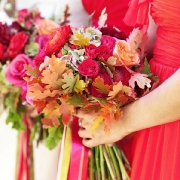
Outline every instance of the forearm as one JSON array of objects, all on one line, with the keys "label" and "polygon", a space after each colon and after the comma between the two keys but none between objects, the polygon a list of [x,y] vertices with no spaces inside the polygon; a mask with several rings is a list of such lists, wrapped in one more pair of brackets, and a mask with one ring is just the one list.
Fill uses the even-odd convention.
[{"label": "forearm", "polygon": [[180,69],[175,73],[167,80],[161,85],[153,91],[133,103],[129,105],[123,109],[124,113],[124,114],[122,118],[122,124],[126,130],[126,134],[154,126],[174,121],[180,119]]}]

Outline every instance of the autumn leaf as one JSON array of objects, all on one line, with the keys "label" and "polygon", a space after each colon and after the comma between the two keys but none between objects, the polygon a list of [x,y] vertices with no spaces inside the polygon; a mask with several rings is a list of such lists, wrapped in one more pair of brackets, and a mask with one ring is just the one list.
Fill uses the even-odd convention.
[{"label": "autumn leaf", "polygon": [[39,73],[39,69],[36,67],[32,67],[31,65],[25,64],[24,63],[24,67],[26,71],[26,73],[27,75],[32,76],[36,78],[37,78]]},{"label": "autumn leaf", "polygon": [[129,85],[134,89],[135,85],[135,81],[136,82],[138,86],[142,89],[143,89],[147,86],[149,89],[151,86],[151,80],[147,78],[149,76],[145,74],[135,73],[134,75],[133,73],[129,81]]},{"label": "autumn leaf", "polygon": [[64,84],[62,85],[62,89],[63,88],[65,93],[68,94],[66,93],[71,93],[74,87],[76,81],[76,77],[74,76],[72,72],[70,73],[66,74],[68,73],[63,74],[63,78],[62,81]]},{"label": "autumn leaf", "polygon": [[109,92],[108,96],[110,96],[106,99],[108,100],[113,99],[118,93],[118,92],[122,90],[123,86],[121,81],[119,82],[113,86],[113,90]]},{"label": "autumn leaf", "polygon": [[98,89],[101,93],[105,94],[109,94],[111,86],[110,86],[106,84],[104,84],[104,80],[98,76],[95,80],[92,85]]},{"label": "autumn leaf", "polygon": [[60,124],[60,123],[57,117],[52,117],[50,118],[42,118],[41,120],[43,124],[43,128],[54,127],[55,126],[59,126]]},{"label": "autumn leaf", "polygon": [[73,89],[75,89],[73,90],[77,93],[81,92],[80,93],[85,89],[87,85],[84,81],[79,79],[79,75],[76,76],[76,81]]},{"label": "autumn leaf", "polygon": [[50,90],[56,89],[60,89],[62,85],[62,79],[59,79],[58,73],[55,72],[51,72],[48,68],[46,71],[45,69],[42,73],[42,77],[43,76],[41,80],[43,82],[41,83],[47,84],[46,87],[46,89],[52,89]]},{"label": "autumn leaf", "polygon": [[103,27],[104,26],[107,19],[107,13],[104,12],[106,12],[106,8],[104,8],[101,13],[100,17],[99,18],[98,25],[99,27]]},{"label": "autumn leaf", "polygon": [[76,113],[75,112],[75,107],[72,105],[71,105],[67,102],[68,98],[68,96],[64,96],[60,98],[61,104],[59,108],[60,114],[62,114],[62,121],[66,126],[72,119],[72,114]]},{"label": "autumn leaf", "polygon": [[76,107],[82,107],[87,105],[88,104],[88,100],[81,95],[79,94],[73,94],[73,96],[69,97],[69,99],[67,101],[68,103]]},{"label": "autumn leaf", "polygon": [[101,106],[99,102],[93,102],[89,103],[85,106],[82,107],[81,110],[89,112],[93,112],[91,111],[98,112],[101,108]]},{"label": "autumn leaf", "polygon": [[93,121],[93,123],[91,127],[92,133],[94,133],[94,131],[98,128],[100,123],[103,122],[104,118],[101,116],[97,116]]}]

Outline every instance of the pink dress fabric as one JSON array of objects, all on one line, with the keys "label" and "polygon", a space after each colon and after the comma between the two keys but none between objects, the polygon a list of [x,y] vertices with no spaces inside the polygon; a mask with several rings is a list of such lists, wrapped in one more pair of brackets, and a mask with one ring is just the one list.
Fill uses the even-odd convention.
[{"label": "pink dress fabric", "polygon": [[[131,180],[176,180],[180,179],[180,121],[176,121],[174,122],[142,130],[136,133],[133,138],[126,138],[120,142],[121,145],[130,161],[132,167],[131,176]],[[148,13],[149,5],[151,6],[150,11],[155,22],[158,26],[157,31],[157,38],[154,47],[153,58],[150,62],[151,68],[152,71],[159,76],[161,83],[165,81],[169,77],[180,67],[180,0],[132,0],[129,4],[129,9],[125,17],[125,21],[128,25],[135,26],[147,25],[148,21],[147,17]],[[104,0],[104,5],[107,6],[108,13],[116,9],[117,16],[114,13],[110,22],[110,18],[108,22],[111,25],[119,23],[119,27],[125,29],[128,34],[128,31],[121,20],[125,14],[127,7],[121,11],[121,1],[117,1],[113,3],[116,0],[106,1]],[[99,9],[104,9],[103,0],[93,1],[83,0],[83,4],[88,12],[93,12],[94,9],[97,9],[97,13],[96,17],[100,14]],[[128,2],[126,0],[125,7],[126,6]]]}]

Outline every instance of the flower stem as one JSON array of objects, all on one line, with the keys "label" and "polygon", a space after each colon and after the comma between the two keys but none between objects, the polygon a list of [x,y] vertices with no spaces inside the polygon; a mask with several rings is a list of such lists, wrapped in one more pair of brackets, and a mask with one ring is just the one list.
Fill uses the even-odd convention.
[{"label": "flower stem", "polygon": [[92,147],[91,151],[92,153],[90,157],[89,155],[89,180],[94,180],[95,176],[94,178],[94,150]]},{"label": "flower stem", "polygon": [[95,160],[96,166],[97,176],[97,180],[101,180],[100,166],[99,163],[99,148],[97,145],[95,148]]},{"label": "flower stem", "polygon": [[113,148],[106,145],[106,146],[109,150],[110,157],[112,160],[113,165],[116,173],[117,179],[118,180],[122,180],[121,177],[121,173],[119,167],[119,165],[117,161],[116,155],[114,153]]},{"label": "flower stem", "polygon": [[103,153],[102,145],[99,146],[100,158],[100,162],[101,176],[102,180],[106,180],[105,173],[105,162],[104,158]]},{"label": "flower stem", "polygon": [[112,178],[112,179],[116,179],[116,174],[113,166],[108,153],[108,150],[107,150],[105,145],[102,146],[103,150],[104,158],[105,158],[109,171]]},{"label": "flower stem", "polygon": [[113,149],[117,158],[121,171],[122,175],[122,179],[125,180],[130,180],[130,179],[127,173],[123,163],[122,160],[121,154],[120,153],[119,148],[118,148],[114,146],[113,145]]}]

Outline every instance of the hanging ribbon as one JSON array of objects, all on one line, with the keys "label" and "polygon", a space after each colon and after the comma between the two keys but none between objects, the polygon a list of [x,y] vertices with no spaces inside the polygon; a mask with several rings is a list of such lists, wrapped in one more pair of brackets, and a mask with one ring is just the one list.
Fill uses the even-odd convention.
[{"label": "hanging ribbon", "polygon": [[68,180],[87,180],[88,178],[88,150],[87,148],[83,146],[82,141],[78,134],[79,127],[78,122],[78,118],[74,116],[71,128],[72,132],[72,145],[71,158],[69,170]]}]

